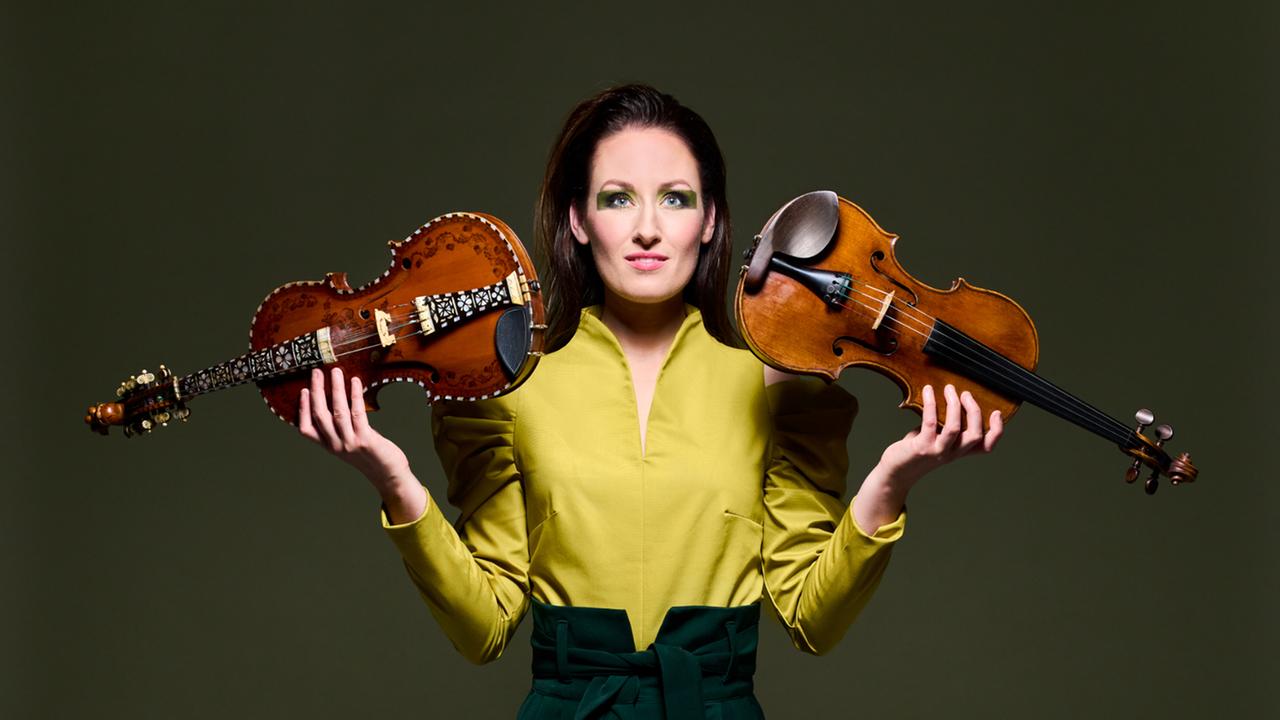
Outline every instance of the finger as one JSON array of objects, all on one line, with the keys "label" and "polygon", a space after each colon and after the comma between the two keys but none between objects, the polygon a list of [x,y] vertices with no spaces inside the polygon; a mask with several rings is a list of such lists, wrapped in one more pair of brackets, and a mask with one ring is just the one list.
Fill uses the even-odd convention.
[{"label": "finger", "polygon": [[351,379],[351,406],[352,426],[354,431],[358,434],[363,433],[368,427],[367,413],[364,398],[364,389],[361,381],[359,377],[353,376]]},{"label": "finger", "polygon": [[989,452],[993,450],[1003,433],[1004,423],[1002,414],[998,410],[992,412],[989,421],[989,429],[984,439],[983,448],[985,452]]},{"label": "finger", "polygon": [[936,436],[938,423],[937,415],[936,398],[932,385],[927,385],[923,388],[922,395],[923,402],[922,419],[919,436],[923,441],[931,447]]},{"label": "finger", "polygon": [[301,434],[311,440],[319,442],[320,438],[316,432],[312,422],[310,406],[310,393],[307,388],[303,388],[300,392],[298,416],[298,421],[297,426]]},{"label": "finger", "polygon": [[961,431],[961,403],[954,385],[948,383],[944,388],[944,397],[947,403],[945,419],[942,430],[938,435],[937,444],[939,450],[947,450],[953,446]]},{"label": "finger", "polygon": [[351,414],[346,391],[346,387],[343,373],[340,367],[334,367],[331,372],[332,400],[331,404],[334,426],[339,438],[344,444],[350,442],[354,437],[351,420]]},{"label": "finger", "polygon": [[317,368],[312,371],[310,392],[311,398],[311,414],[318,433],[324,444],[332,450],[336,450],[338,446],[338,440],[335,433],[324,388],[324,372]]},{"label": "finger", "polygon": [[983,427],[981,409],[970,391],[965,390],[959,397],[964,411],[965,426],[960,439],[960,445],[963,451],[967,452],[976,448],[983,443]]}]

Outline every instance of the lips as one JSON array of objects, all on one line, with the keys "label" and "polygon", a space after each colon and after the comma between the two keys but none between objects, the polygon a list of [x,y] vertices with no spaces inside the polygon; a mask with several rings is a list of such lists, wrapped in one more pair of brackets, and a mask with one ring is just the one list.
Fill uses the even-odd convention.
[{"label": "lips", "polygon": [[659,253],[640,252],[626,255],[624,259],[634,268],[643,271],[651,271],[660,268],[668,258],[664,255]]}]

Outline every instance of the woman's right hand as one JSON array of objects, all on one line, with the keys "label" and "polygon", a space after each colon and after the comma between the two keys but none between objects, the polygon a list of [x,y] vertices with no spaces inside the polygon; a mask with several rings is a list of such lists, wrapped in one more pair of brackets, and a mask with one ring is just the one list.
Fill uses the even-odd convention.
[{"label": "woman's right hand", "polygon": [[392,521],[398,523],[411,521],[421,515],[426,503],[425,491],[412,473],[405,453],[396,445],[371,427],[368,421],[360,378],[352,377],[350,383],[350,403],[341,369],[334,367],[331,372],[332,397],[326,397],[324,372],[318,368],[312,371],[310,388],[305,388],[300,392],[299,432],[364,474],[382,497]]}]

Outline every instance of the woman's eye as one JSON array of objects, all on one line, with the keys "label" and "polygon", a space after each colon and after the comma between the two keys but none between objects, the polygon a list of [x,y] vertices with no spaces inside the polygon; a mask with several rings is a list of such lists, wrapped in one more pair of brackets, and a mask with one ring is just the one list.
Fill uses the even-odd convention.
[{"label": "woman's eye", "polygon": [[607,195],[603,204],[605,207],[614,208],[622,208],[629,207],[632,203],[630,194],[622,192],[615,192]]},{"label": "woman's eye", "polygon": [[681,208],[696,207],[696,202],[694,194],[690,192],[671,191],[665,194],[661,200],[661,206],[669,208]]}]

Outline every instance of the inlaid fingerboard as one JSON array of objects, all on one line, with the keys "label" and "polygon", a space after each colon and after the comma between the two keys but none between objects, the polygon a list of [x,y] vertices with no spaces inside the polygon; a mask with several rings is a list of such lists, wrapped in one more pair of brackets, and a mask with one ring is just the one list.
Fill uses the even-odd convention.
[{"label": "inlaid fingerboard", "polygon": [[413,300],[423,333],[427,335],[459,323],[474,315],[497,308],[524,304],[524,297],[515,272],[495,284],[478,288],[418,297]]},{"label": "inlaid fingerboard", "polygon": [[190,397],[235,386],[241,384],[319,366],[323,363],[322,344],[327,343],[328,328],[303,335],[275,345],[245,354],[183,377],[179,381],[178,386],[181,396]]}]

